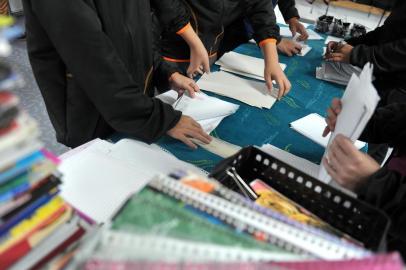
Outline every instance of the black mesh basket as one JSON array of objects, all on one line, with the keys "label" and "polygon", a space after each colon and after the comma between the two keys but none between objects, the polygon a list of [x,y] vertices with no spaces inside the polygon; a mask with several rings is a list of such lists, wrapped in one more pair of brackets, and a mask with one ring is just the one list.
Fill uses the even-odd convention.
[{"label": "black mesh basket", "polygon": [[375,251],[383,250],[385,246],[385,238],[390,222],[388,217],[381,211],[357,199],[298,170],[262,151],[254,147],[248,147],[243,149],[235,155],[219,163],[210,175],[232,190],[242,193],[233,178],[226,173],[231,168],[235,168],[236,171],[246,184],[256,179],[260,179],[276,190],[314,214],[335,228],[361,242],[369,249]]}]

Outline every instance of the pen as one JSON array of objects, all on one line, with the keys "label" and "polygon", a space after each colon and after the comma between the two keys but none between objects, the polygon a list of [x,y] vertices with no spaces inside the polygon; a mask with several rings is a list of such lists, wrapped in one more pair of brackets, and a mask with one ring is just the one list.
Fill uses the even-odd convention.
[{"label": "pen", "polygon": [[181,100],[184,94],[183,93],[179,95],[177,99],[173,105],[173,107],[175,110],[177,106]]}]

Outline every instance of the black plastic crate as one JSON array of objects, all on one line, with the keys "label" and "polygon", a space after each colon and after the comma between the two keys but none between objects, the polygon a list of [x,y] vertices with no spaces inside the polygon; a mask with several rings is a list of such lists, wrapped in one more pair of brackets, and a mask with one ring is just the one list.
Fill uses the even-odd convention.
[{"label": "black plastic crate", "polygon": [[275,158],[255,147],[248,147],[243,149],[235,155],[219,163],[210,175],[229,188],[241,193],[234,180],[227,174],[227,170],[234,167],[239,176],[244,180],[246,184],[256,179],[260,179],[285,196],[308,210],[333,227],[359,241],[364,244],[366,248],[375,251],[379,251],[385,249],[385,239],[390,223],[389,218],[380,210],[308,175]]}]

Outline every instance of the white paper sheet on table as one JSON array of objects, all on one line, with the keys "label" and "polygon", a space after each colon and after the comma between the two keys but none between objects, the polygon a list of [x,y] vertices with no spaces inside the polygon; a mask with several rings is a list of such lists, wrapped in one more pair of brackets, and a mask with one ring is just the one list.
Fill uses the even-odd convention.
[{"label": "white paper sheet on table", "polygon": [[115,144],[100,140],[95,141],[94,143],[80,151],[76,151],[73,155],[68,155],[64,160],[59,169],[63,175],[61,189],[61,196],[74,207],[98,223],[104,223],[109,221],[117,212],[131,195],[139,191],[158,173],[167,174],[175,170],[180,168],[192,171],[200,175],[206,175],[206,173],[194,166],[185,162],[179,160],[171,154],[166,152],[155,145],[150,145],[130,139],[124,139]]},{"label": "white paper sheet on table", "polygon": [[[60,171],[63,175],[61,189],[61,196],[74,207],[98,223],[105,223],[111,219],[129,197],[130,195],[144,187],[152,176],[142,170],[137,170],[128,166],[124,163],[110,157],[103,151],[96,149],[102,145],[97,142],[78,153],[65,159],[59,168]],[[106,152],[111,146],[107,145]]]},{"label": "white paper sheet on table", "polygon": [[[234,73],[240,75],[260,80],[264,80],[264,72],[265,64],[263,59],[250,56],[234,52],[228,52],[221,57],[216,63],[216,64],[221,66],[220,69],[225,71]],[[286,64],[280,63],[281,70],[286,70]]]},{"label": "white paper sheet on table", "polygon": [[341,38],[332,36],[328,36],[325,41],[325,44],[328,44],[330,41],[339,42],[343,41],[345,39]]},{"label": "white paper sheet on table", "polygon": [[299,54],[296,55],[300,56],[304,56],[311,51],[312,47],[311,47],[306,44],[300,44],[302,45],[302,49]]},{"label": "white paper sheet on table", "polygon": [[[325,137],[321,136],[326,126],[325,118],[315,113],[313,113],[290,123],[291,128],[309,139],[325,148],[327,147],[331,133]],[[355,146],[359,149],[363,148],[366,144],[365,142],[355,141]]]},{"label": "white paper sheet on table", "polygon": [[178,96],[177,91],[171,90],[160,95],[156,97],[166,103],[174,106],[176,110],[182,111],[183,114],[191,117],[199,123],[208,134],[215,129],[225,117],[235,113],[238,110],[239,106],[235,104],[213,97],[207,95],[202,92],[196,93],[196,97],[192,98],[186,95],[182,96],[179,100],[177,100]]},{"label": "white paper sheet on table", "polygon": [[238,76],[222,71],[205,74],[201,77],[197,83],[200,88],[207,91],[212,92],[238,100],[252,106],[270,109],[276,101],[277,91],[274,87],[273,94],[269,93],[265,83],[242,78]]}]

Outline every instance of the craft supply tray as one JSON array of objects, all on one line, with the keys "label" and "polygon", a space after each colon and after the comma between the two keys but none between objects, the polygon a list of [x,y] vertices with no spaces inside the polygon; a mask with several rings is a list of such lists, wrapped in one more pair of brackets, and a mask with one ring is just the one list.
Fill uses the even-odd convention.
[{"label": "craft supply tray", "polygon": [[233,156],[220,162],[214,169],[210,176],[216,179],[228,188],[241,193],[234,179],[227,174],[227,170],[234,167],[239,176],[248,184],[253,180],[260,179],[279,192],[291,200],[308,210],[333,227],[364,244],[366,248],[375,251],[383,250],[385,246],[385,239],[390,223],[389,219],[383,212],[376,208],[306,174],[277,159],[255,147],[246,147]]}]

